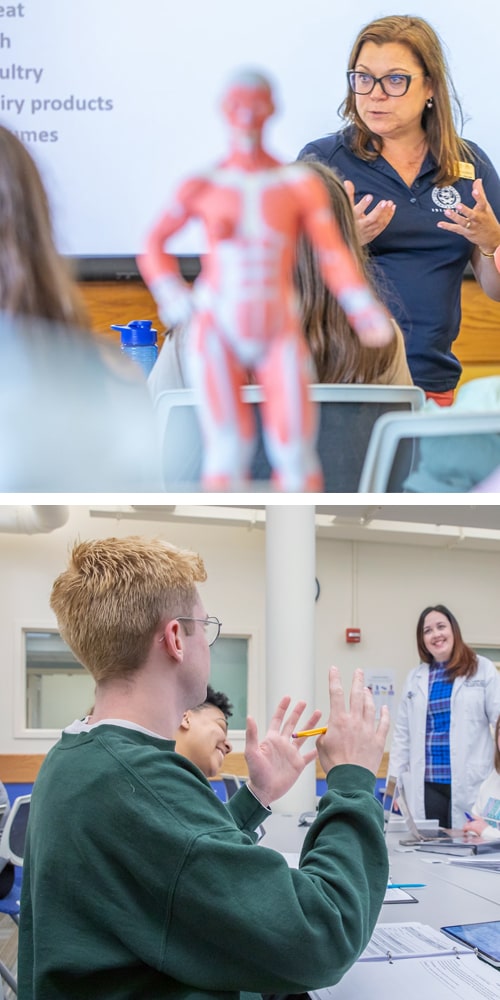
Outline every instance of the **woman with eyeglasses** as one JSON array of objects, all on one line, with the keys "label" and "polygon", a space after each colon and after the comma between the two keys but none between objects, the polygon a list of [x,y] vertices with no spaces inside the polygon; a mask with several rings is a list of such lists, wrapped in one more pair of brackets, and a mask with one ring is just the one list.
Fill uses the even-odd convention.
[{"label": "woman with eyeglasses", "polygon": [[462,113],[440,41],[434,29],[421,17],[394,15],[374,20],[359,32],[349,57],[347,77],[348,93],[338,112],[347,124],[342,130],[306,144],[298,158],[315,158],[335,169],[345,182],[354,205],[360,237],[383,278],[380,291],[405,336],[408,361],[413,381],[441,406],[450,405],[461,373],[460,361],[453,355],[452,345],[459,332],[461,316],[461,282],[469,262],[477,280],[488,297],[500,302],[500,274],[495,266],[494,253],[500,242],[500,179],[489,157],[473,142],[461,138],[455,122],[463,124]]}]

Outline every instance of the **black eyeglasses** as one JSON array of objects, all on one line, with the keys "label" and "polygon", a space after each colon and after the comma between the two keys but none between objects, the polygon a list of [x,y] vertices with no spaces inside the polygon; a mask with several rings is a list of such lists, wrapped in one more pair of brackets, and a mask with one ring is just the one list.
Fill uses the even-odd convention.
[{"label": "black eyeglasses", "polygon": [[359,95],[367,95],[371,93],[378,82],[384,94],[388,96],[402,96],[407,93],[411,82],[413,78],[424,75],[423,73],[411,74],[404,74],[398,73],[388,74],[378,78],[369,73],[358,71],[347,71],[347,77],[349,85],[352,92]]},{"label": "black eyeglasses", "polygon": [[217,617],[209,617],[202,619],[185,616],[177,616],[177,621],[191,621],[201,623],[204,627],[208,645],[212,646],[219,637],[222,623],[218,619]]}]

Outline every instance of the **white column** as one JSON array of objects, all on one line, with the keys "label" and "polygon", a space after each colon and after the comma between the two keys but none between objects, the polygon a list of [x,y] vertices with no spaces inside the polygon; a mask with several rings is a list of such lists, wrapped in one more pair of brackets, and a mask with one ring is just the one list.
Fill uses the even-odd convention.
[{"label": "white column", "polygon": [[[315,507],[311,505],[297,506],[267,506],[266,511],[266,658],[267,722],[282,696],[291,695],[292,704],[301,699],[308,703],[302,722],[316,706],[315,700]],[[280,812],[298,812],[315,809],[316,787],[315,762],[308,765],[292,789],[273,806],[273,810]]]}]

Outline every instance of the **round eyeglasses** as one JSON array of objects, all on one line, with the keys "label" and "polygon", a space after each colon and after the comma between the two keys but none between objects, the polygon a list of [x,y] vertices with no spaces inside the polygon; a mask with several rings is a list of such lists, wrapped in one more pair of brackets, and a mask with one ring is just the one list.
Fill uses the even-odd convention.
[{"label": "round eyeglasses", "polygon": [[376,84],[379,83],[383,93],[389,96],[402,96],[407,93],[411,82],[413,78],[424,75],[423,73],[411,74],[405,74],[399,73],[387,74],[379,78],[365,72],[357,71],[347,71],[347,77],[349,85],[352,92],[359,95],[368,95],[373,91]]},{"label": "round eyeglasses", "polygon": [[185,616],[177,616],[177,621],[190,621],[200,623],[204,626],[205,633],[207,641],[209,647],[213,645],[219,637],[222,623],[220,622],[218,618],[213,616],[202,619]]}]

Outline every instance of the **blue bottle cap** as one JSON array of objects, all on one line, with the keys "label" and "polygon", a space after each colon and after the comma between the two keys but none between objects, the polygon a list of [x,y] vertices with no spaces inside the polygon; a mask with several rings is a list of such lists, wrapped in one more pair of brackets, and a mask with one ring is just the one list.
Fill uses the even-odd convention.
[{"label": "blue bottle cap", "polygon": [[147,346],[156,345],[157,341],[157,333],[156,329],[152,328],[152,322],[147,320],[131,321],[127,326],[115,325],[111,325],[111,329],[120,331],[121,335],[121,344],[127,346]]}]

